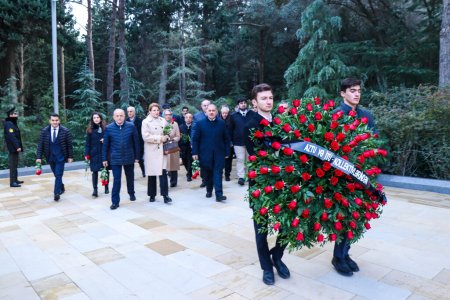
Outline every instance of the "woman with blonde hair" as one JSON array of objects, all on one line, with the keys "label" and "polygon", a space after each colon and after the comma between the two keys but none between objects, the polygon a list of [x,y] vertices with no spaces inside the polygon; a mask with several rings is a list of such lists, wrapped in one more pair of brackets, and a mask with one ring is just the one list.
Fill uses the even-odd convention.
[{"label": "woman with blonde hair", "polygon": [[168,125],[167,121],[164,118],[160,117],[160,106],[156,103],[151,103],[148,109],[149,113],[142,123],[142,135],[144,142],[144,162],[146,173],[148,177],[148,188],[147,193],[150,198],[149,201],[154,203],[156,195],[156,177],[159,176],[160,192],[165,204],[167,204],[173,201],[168,195],[167,163],[167,155],[164,155],[163,148],[163,143],[169,139],[169,136],[164,134],[164,127]]}]

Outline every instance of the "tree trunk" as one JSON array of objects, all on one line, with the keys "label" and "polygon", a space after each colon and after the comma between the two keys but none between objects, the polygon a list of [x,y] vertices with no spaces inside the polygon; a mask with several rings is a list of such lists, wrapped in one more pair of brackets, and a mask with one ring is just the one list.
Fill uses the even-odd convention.
[{"label": "tree trunk", "polygon": [[127,70],[126,48],[125,33],[125,0],[119,0],[118,16],[119,24],[119,50],[120,72],[120,79],[121,101],[123,103],[129,103],[129,95],[128,91],[129,89],[128,85]]},{"label": "tree trunk", "polygon": [[440,51],[439,74],[439,86],[442,87],[446,86],[450,86],[450,3],[449,5],[450,0],[443,0],[443,8],[441,29],[440,36]]},{"label": "tree trunk", "polygon": [[24,93],[25,87],[24,60],[24,46],[22,42],[19,47],[19,63],[18,67],[19,91],[19,103],[23,106],[25,103],[25,95]]},{"label": "tree trunk", "polygon": [[63,46],[61,46],[60,49],[60,69],[59,73],[60,77],[60,84],[59,93],[61,101],[63,107],[64,115],[65,115],[66,110],[67,106],[66,104],[65,85],[65,61],[64,57],[65,57],[64,51],[65,51]]},{"label": "tree trunk", "polygon": [[158,102],[161,106],[162,105],[167,102],[166,101],[166,91],[167,87],[168,71],[168,53],[169,52],[164,49],[163,48],[162,61],[161,70],[159,88],[159,93]]},{"label": "tree trunk", "polygon": [[[16,79],[15,81],[16,75],[15,67],[16,65],[16,57],[17,57],[16,53],[18,46],[17,42],[6,41],[6,53],[4,57],[1,62],[0,73],[1,74],[0,81],[0,85],[8,84],[13,96],[13,102],[17,104],[17,94]],[[15,80],[8,80],[13,78]]]},{"label": "tree trunk", "polygon": [[180,63],[181,67],[180,80],[180,102],[185,102],[186,100],[186,88],[187,90],[186,83],[186,77],[185,68],[186,70],[185,51],[184,44],[182,41],[181,48],[181,53],[180,51],[181,58]]},{"label": "tree trunk", "polygon": [[114,100],[113,102],[114,82],[114,77],[115,55],[115,49],[116,41],[115,37],[116,31],[117,2],[117,0],[112,0],[112,8],[110,24],[109,33],[108,59],[107,68],[106,90],[107,100],[107,110],[108,116],[112,116],[113,108]]},{"label": "tree trunk", "polygon": [[[87,0],[87,9],[88,15],[86,32],[87,32],[86,38],[88,54],[88,58],[89,68],[92,74],[94,79],[95,77],[94,54],[93,51],[92,30],[92,9],[91,0]],[[92,85],[93,90],[95,87],[95,80],[93,80]]]}]

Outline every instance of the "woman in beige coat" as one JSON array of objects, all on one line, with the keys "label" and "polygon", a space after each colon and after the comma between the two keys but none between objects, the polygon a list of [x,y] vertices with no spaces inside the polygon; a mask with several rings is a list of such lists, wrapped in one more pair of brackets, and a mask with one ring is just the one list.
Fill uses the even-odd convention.
[{"label": "woman in beige coat", "polygon": [[[180,162],[179,164],[180,157],[180,153],[176,152],[168,155],[167,168],[168,173],[170,178],[170,187],[175,187],[177,184],[178,172],[177,172],[180,168]],[[179,128],[178,123],[173,120],[172,116],[172,112],[170,109],[166,109],[162,112],[165,119],[172,127],[172,128],[169,134],[169,139],[178,142],[180,141],[181,136]]]},{"label": "woman in beige coat", "polygon": [[160,106],[156,103],[151,103],[149,106],[149,113],[142,123],[142,135],[144,142],[144,161],[146,173],[148,177],[148,190],[147,192],[150,197],[149,201],[154,203],[156,195],[156,176],[159,176],[160,193],[163,197],[166,204],[172,202],[172,200],[168,195],[167,164],[167,155],[164,155],[163,150],[163,143],[167,141],[169,137],[163,133],[164,128],[167,124],[166,120],[160,116]]}]

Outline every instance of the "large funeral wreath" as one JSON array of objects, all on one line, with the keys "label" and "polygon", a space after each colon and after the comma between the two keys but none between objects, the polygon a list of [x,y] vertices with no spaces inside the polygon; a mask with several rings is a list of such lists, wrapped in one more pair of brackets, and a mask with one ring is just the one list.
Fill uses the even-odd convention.
[{"label": "large funeral wreath", "polygon": [[335,104],[332,99],[322,105],[320,98],[293,100],[290,110],[280,106],[271,123],[264,119],[260,122],[264,130],[256,129],[251,131],[251,138],[256,145],[256,154],[249,157],[247,176],[251,182],[248,199],[254,211],[253,218],[270,234],[278,234],[282,242],[288,244],[291,249],[298,249],[304,246],[309,247],[329,241],[340,241],[344,235],[352,242],[357,241],[370,227],[370,220],[379,218],[386,200],[382,191],[382,186],[375,181],[375,176],[382,171],[377,166],[383,162],[387,154],[386,150],[380,149],[381,141],[367,126],[368,119],[364,117],[359,119],[352,110],[347,116],[341,111],[335,111]]}]

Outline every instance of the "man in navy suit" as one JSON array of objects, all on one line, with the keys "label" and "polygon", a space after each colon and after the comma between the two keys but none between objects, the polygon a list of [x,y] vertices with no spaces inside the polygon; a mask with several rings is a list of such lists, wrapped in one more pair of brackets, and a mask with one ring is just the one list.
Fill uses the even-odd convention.
[{"label": "man in navy suit", "polygon": [[207,117],[197,123],[195,132],[193,133],[192,142],[192,149],[193,159],[195,160],[199,159],[206,182],[206,197],[208,198],[212,197],[212,191],[214,186],[217,203],[226,200],[226,196],[223,195],[222,184],[222,174],[225,163],[225,158],[230,155],[230,141],[225,122],[218,117],[217,107],[213,104],[209,104],[206,111],[206,115]]},{"label": "man in navy suit", "polygon": [[121,183],[122,167],[124,168],[127,185],[127,190],[130,197],[130,201],[136,201],[134,186],[134,163],[139,161],[140,153],[139,139],[136,127],[131,123],[125,121],[125,112],[121,109],[115,109],[113,116],[114,121],[106,127],[104,135],[104,142],[102,152],[103,166],[108,167],[108,155],[109,153],[111,167],[114,179],[113,187],[111,195],[112,199],[112,204],[110,207],[111,211],[119,208]]},{"label": "man in navy suit", "polygon": [[52,171],[55,177],[54,192],[54,201],[60,201],[60,195],[65,192],[65,188],[62,179],[64,171],[65,161],[69,163],[73,162],[73,151],[72,136],[69,130],[65,127],[60,125],[59,114],[53,113],[50,117],[50,125],[42,129],[39,140],[36,155],[37,159],[36,160],[37,163],[42,163],[42,156],[44,155],[47,161],[50,165]]}]

